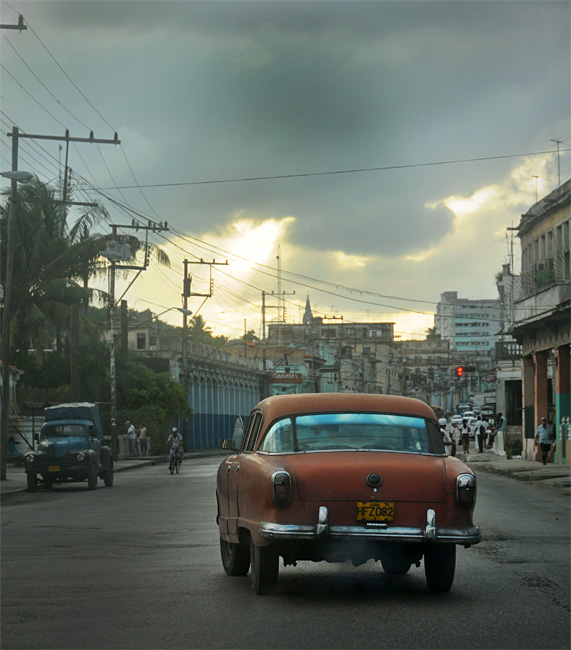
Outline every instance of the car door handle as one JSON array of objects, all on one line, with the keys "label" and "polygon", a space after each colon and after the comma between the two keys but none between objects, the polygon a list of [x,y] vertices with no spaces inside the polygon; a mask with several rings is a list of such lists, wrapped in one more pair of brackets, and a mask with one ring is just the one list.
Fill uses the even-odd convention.
[{"label": "car door handle", "polygon": [[239,463],[236,467],[236,472],[238,472],[240,468],[240,464]]}]

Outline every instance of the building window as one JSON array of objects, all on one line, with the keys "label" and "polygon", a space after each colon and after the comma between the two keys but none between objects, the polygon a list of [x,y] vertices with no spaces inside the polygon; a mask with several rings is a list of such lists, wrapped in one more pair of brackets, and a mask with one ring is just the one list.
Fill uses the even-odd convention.
[{"label": "building window", "polygon": [[137,350],[145,350],[146,340],[146,334],[144,333],[137,333]]}]

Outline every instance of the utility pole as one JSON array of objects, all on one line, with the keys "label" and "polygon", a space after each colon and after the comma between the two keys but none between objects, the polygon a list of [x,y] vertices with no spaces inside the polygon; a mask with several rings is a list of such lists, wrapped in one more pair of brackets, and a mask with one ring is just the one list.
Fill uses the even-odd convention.
[{"label": "utility pole", "polygon": [[[117,429],[117,392],[116,369],[116,348],[114,318],[115,300],[115,278],[116,268],[128,270],[135,270],[144,271],[148,265],[148,231],[157,232],[168,229],[167,223],[151,224],[142,226],[134,221],[127,225],[112,225],[112,240],[108,241],[106,250],[99,253],[110,261],[108,323],[110,338],[110,388],[111,412],[110,416],[111,422],[111,444],[113,459],[117,460],[119,451]],[[146,237],[144,266],[126,265],[117,265],[117,261],[129,261],[131,254],[130,247],[120,246],[117,240],[117,228],[141,230],[146,230]]]},{"label": "utility pole", "polygon": [[[185,398],[189,403],[188,390],[188,345],[187,341],[188,337],[188,323],[187,318],[190,313],[188,309],[188,298],[193,297],[201,297],[208,298],[213,296],[213,288],[212,267],[218,265],[228,265],[228,259],[224,262],[216,262],[216,259],[209,262],[202,259],[195,261],[184,260],[183,294],[183,331],[181,369],[183,387],[184,387]],[[200,293],[191,292],[192,277],[188,273],[188,266],[191,264],[208,265],[210,274],[209,283],[209,290],[208,294]],[[186,441],[186,426],[187,422],[185,418],[184,422],[183,441]]]},{"label": "utility pole", "polygon": [[[189,403],[188,390],[188,351],[187,347],[188,343],[188,323],[187,319],[188,313],[188,299],[191,295],[191,284],[192,278],[188,274],[188,260],[184,259],[183,295],[183,323],[182,346],[182,367],[181,367],[184,391],[186,402]],[[187,437],[186,435],[187,421],[185,417],[183,427],[183,444],[186,444]]]},{"label": "utility pole", "polygon": [[27,30],[28,28],[24,23],[24,19],[22,15],[20,13],[19,17],[18,22],[16,25],[12,24],[0,24],[0,29],[11,29],[18,30],[21,32],[23,30]]},{"label": "utility pole", "polygon": [[[11,315],[10,310],[10,302],[12,289],[14,220],[17,201],[16,179],[12,178],[12,200],[8,220],[7,260],[6,264],[5,291],[2,338],[2,376],[3,380],[2,391],[3,398],[0,414],[0,436],[1,446],[0,481],[6,478],[6,457],[10,402],[9,347],[10,347],[9,336]],[[117,133],[115,134],[114,140],[107,140],[95,139],[92,131],[89,138],[71,138],[67,129],[64,137],[32,134],[22,134],[17,127],[13,127],[12,132],[7,134],[12,140],[12,174],[18,170],[18,154],[20,138],[33,139],[62,140],[66,141],[111,144],[120,144]],[[1,25],[2,28],[26,29],[21,16],[18,26]],[[55,203],[62,203],[66,205],[75,205],[75,202],[64,201]]]}]

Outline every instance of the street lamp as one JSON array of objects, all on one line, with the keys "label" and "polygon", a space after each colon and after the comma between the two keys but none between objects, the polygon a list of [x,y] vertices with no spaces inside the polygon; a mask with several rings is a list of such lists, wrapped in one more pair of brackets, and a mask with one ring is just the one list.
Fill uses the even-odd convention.
[{"label": "street lamp", "polygon": [[[2,326],[2,400],[0,416],[1,444],[1,452],[0,480],[6,480],[6,468],[9,414],[11,401],[9,356],[12,284],[14,255],[14,224],[17,207],[17,183],[30,181],[33,177],[32,173],[15,170],[0,173],[1,176],[11,180],[11,187],[10,206],[7,225],[6,264]],[[13,162],[13,167],[17,167],[17,150],[16,158]]]}]

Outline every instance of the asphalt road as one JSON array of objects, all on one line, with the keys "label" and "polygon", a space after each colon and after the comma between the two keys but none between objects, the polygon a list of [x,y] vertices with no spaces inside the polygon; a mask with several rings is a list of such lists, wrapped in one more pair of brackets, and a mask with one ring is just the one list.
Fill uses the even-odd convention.
[{"label": "asphalt road", "polygon": [[215,475],[219,458],[186,461],[179,476],[171,476],[163,465],[117,474],[115,486],[90,492],[83,484],[11,496],[2,502],[1,589],[1,645],[4,650],[19,648],[90,649],[229,648],[570,648],[569,500],[559,492],[497,475],[479,473],[479,498],[475,518],[482,528],[484,541],[476,547],[458,550],[456,578],[450,594],[432,594],[427,590],[422,567],[402,577],[387,576],[375,562],[361,566],[306,563],[281,569],[277,594],[271,597],[254,596],[247,578],[226,577],[220,562],[215,512]]}]

